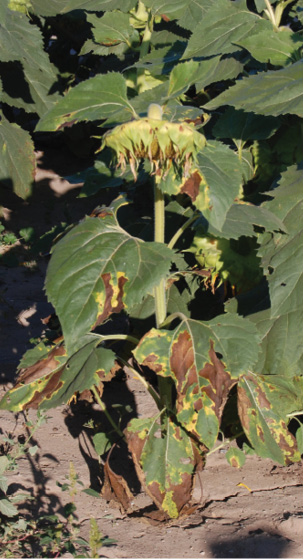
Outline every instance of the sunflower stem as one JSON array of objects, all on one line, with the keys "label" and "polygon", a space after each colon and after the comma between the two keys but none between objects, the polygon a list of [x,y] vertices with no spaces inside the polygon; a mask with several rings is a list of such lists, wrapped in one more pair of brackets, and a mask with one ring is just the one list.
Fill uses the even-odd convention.
[{"label": "sunflower stem", "polygon": [[93,392],[94,396],[102,411],[105,415],[111,425],[120,437],[124,438],[124,434],[123,433],[118,426],[114,421],[108,411],[105,405],[101,399],[97,390],[96,386],[91,386],[91,391]]}]

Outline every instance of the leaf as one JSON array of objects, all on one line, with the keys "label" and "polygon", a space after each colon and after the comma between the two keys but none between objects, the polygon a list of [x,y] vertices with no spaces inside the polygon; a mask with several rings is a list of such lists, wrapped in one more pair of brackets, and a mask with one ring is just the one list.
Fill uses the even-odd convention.
[{"label": "leaf", "polygon": [[262,21],[257,28],[257,30],[248,36],[241,39],[238,44],[250,52],[253,57],[260,62],[265,63],[269,62],[275,66],[285,66],[295,60],[297,56],[302,43],[300,33],[294,33],[292,30],[282,26],[279,30],[275,30],[270,22]]},{"label": "leaf", "polygon": [[242,110],[235,110],[234,107],[230,107],[225,110],[224,114],[220,116],[212,130],[213,135],[217,138],[231,138],[241,140],[245,142],[248,140],[257,140],[266,139],[273,135],[276,130],[280,127],[281,123],[279,119],[271,116],[267,117],[258,115],[250,112],[245,112]]},{"label": "leaf", "polygon": [[280,70],[263,72],[244,78],[205,105],[205,109],[212,110],[224,105],[232,105],[237,109],[267,115],[279,116],[281,114],[295,114],[302,117],[302,61],[299,61]]},{"label": "leaf", "polygon": [[35,13],[46,17],[54,16],[76,10],[81,9],[89,12],[119,10],[128,12],[131,9],[137,4],[136,0],[124,0],[123,4],[120,0],[52,0],[51,4],[48,0],[31,0]]},{"label": "leaf", "polygon": [[187,48],[183,56],[186,59],[196,57],[209,57],[213,55],[231,53],[239,50],[236,45],[242,38],[251,34],[261,18],[247,9],[245,0],[233,3],[227,0],[217,0],[216,3],[211,3],[210,8],[204,18],[195,27],[189,40]]},{"label": "leaf", "polygon": [[302,425],[297,429],[296,433],[296,437],[298,448],[299,451],[302,456],[303,452],[303,425]]},{"label": "leaf", "polygon": [[[0,490],[4,493],[6,493],[8,488],[8,480],[6,476],[2,476],[0,473]],[[1,469],[1,464],[0,467]]]},{"label": "leaf", "polygon": [[8,456],[2,455],[4,456],[0,456],[0,475],[1,475],[7,470],[9,465],[9,461],[7,457]]},{"label": "leaf", "polygon": [[207,448],[212,448],[217,438],[222,414],[230,390],[237,382],[238,378],[254,365],[258,356],[258,337],[255,329],[249,321],[235,315],[224,315],[207,323],[185,318],[176,329],[172,331],[152,329],[143,337],[134,352],[134,356],[140,364],[150,368],[160,376],[173,378],[177,393],[177,419],[186,430]]},{"label": "leaf", "polygon": [[211,3],[211,0],[145,0],[145,6],[150,9],[154,15],[161,15],[165,21],[178,19],[181,26],[191,30],[192,28],[192,24],[202,19],[203,15],[205,14]]},{"label": "leaf", "polygon": [[263,203],[263,207],[270,210],[281,219],[284,224],[287,234],[278,233],[271,237],[265,235],[261,237],[261,246],[258,253],[262,258],[262,264],[268,281],[271,303],[271,317],[280,316],[298,310],[302,307],[302,209],[303,205],[302,182],[302,169],[293,166],[283,173],[278,187],[267,193],[274,199]]},{"label": "leaf", "polygon": [[16,124],[9,123],[2,115],[0,123],[0,180],[8,181],[12,186],[15,193],[22,198],[25,199],[30,196],[35,174],[35,162],[34,145],[29,133],[21,128]]},{"label": "leaf", "polygon": [[197,91],[203,90],[206,86],[217,82],[234,79],[243,71],[243,64],[237,60],[231,57],[229,58],[221,59],[221,55],[218,55],[200,62],[195,81],[195,84]]},{"label": "leaf", "polygon": [[109,380],[113,376],[111,370],[114,364],[114,355],[111,350],[97,347],[100,342],[100,338],[93,335],[88,335],[79,340],[72,356],[68,359],[64,345],[57,345],[50,351],[46,357],[26,369],[22,370],[17,379],[16,385],[6,393],[0,403],[0,409],[5,409],[13,411],[19,411],[32,408],[50,409],[68,401],[76,393],[89,389],[94,385],[99,385],[102,380]]},{"label": "leaf", "polygon": [[193,489],[194,475],[197,468],[201,466],[202,459],[188,436],[181,427],[168,418],[165,419],[162,433],[157,420],[159,416],[147,419],[131,419],[125,431],[129,450],[132,454],[138,476],[146,491],[151,497],[159,509],[164,510],[168,518],[177,518],[190,501]]},{"label": "leaf", "polygon": [[237,239],[242,236],[257,236],[258,234],[255,230],[254,226],[263,227],[267,231],[286,231],[284,224],[279,218],[265,207],[252,205],[252,204],[241,202],[237,204],[232,204],[227,213],[225,221],[221,229],[218,229],[211,224],[208,225],[208,232],[212,235],[219,236],[228,239]]},{"label": "leaf", "polygon": [[280,408],[273,403],[273,397],[276,393],[276,387],[272,385],[271,377],[260,377],[251,373],[241,378],[238,384],[238,412],[244,431],[255,451],[259,456],[272,459],[283,465],[298,461],[302,458],[297,448],[296,439],[288,430],[287,425],[280,412]]},{"label": "leaf", "polygon": [[195,80],[199,64],[198,62],[192,60],[190,61],[184,62],[175,66],[170,74],[169,80],[168,91],[168,98],[174,98],[179,96],[186,91]]},{"label": "leaf", "polygon": [[100,456],[101,456],[108,450],[109,450],[114,442],[114,439],[117,439],[117,434],[115,437],[112,432],[108,433],[102,432],[97,432],[93,437],[93,442],[96,453]]},{"label": "leaf", "polygon": [[148,70],[153,73],[154,76],[159,75],[165,75],[169,73],[181,57],[185,49],[186,42],[181,40],[176,40],[174,43],[164,47],[153,50],[146,55],[140,58],[140,60],[133,65],[133,68],[143,68]]},{"label": "leaf", "polygon": [[77,85],[73,88],[49,111],[45,115],[39,122],[36,128],[36,131],[58,130],[67,125],[71,125],[79,121],[96,120],[101,120],[112,116],[122,108],[124,109],[125,120],[129,120],[133,113],[133,109],[127,98],[127,90],[126,83],[122,75],[114,72],[103,75],[97,75]]},{"label": "leaf", "polygon": [[121,43],[126,43],[129,47],[135,40],[139,40],[138,32],[129,24],[129,14],[120,12],[106,12],[100,19],[94,14],[88,16],[86,20],[94,26],[93,30],[93,36],[95,41],[106,46],[112,46]]},{"label": "leaf", "polygon": [[[43,37],[37,25],[31,25],[27,16],[18,12],[14,12],[7,10],[5,19],[0,26],[1,61],[6,62],[14,61],[13,71],[14,73],[14,80],[12,81],[9,74],[4,74],[4,84],[8,83],[8,90],[5,96],[5,100],[8,104],[20,107],[29,112],[36,112],[41,116],[49,109],[53,106],[58,97],[55,93],[50,93],[51,89],[57,81],[57,77],[55,67],[51,64],[47,54],[44,50],[43,45]],[[20,66],[18,75],[16,74],[18,67],[16,61],[20,61]]]},{"label": "leaf", "polygon": [[11,518],[12,517],[17,515],[18,514],[18,510],[8,499],[4,498],[3,498],[1,499],[0,500],[0,513],[7,517]]},{"label": "leaf", "polygon": [[238,468],[242,467],[245,463],[246,459],[246,455],[238,448],[231,448],[226,452],[225,456],[227,460],[230,465],[236,468]]},{"label": "leaf", "polygon": [[144,242],[128,234],[120,227],[111,211],[104,208],[98,218],[89,218],[75,227],[56,244],[47,272],[46,291],[49,299],[55,307],[62,327],[68,353],[70,353],[78,338],[103,322],[112,312],[117,313],[123,310],[128,311],[158,284],[168,273],[173,252],[164,245],[157,243]]}]

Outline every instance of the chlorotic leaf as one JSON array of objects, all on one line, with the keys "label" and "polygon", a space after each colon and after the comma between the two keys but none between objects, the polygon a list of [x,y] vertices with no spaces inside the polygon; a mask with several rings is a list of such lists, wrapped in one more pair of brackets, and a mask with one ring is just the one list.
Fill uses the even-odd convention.
[{"label": "chlorotic leaf", "polygon": [[282,464],[299,461],[301,456],[297,448],[296,439],[288,430],[287,424],[280,412],[280,408],[273,403],[273,394],[276,394],[276,388],[272,383],[270,375],[269,379],[250,373],[241,378],[238,384],[238,409],[239,415],[244,431],[255,451],[258,455],[265,458],[269,458]]},{"label": "chlorotic leaf", "polygon": [[183,429],[168,418],[163,421],[162,426],[158,421],[158,416],[147,419],[132,419],[125,431],[129,449],[132,455],[140,481],[159,509],[163,510],[167,518],[176,518],[185,511],[192,495],[194,480],[194,475],[197,468],[202,465],[202,458],[190,439]]}]

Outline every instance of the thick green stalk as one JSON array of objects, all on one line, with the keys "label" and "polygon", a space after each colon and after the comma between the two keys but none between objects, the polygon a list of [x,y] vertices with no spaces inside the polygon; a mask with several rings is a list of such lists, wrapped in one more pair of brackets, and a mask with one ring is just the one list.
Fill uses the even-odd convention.
[{"label": "thick green stalk", "polygon": [[[165,239],[165,208],[164,195],[159,186],[161,178],[156,175],[154,183],[154,238],[155,242],[164,243]],[[166,317],[166,293],[165,282],[164,278],[154,290],[155,298],[156,327],[159,328]]]}]

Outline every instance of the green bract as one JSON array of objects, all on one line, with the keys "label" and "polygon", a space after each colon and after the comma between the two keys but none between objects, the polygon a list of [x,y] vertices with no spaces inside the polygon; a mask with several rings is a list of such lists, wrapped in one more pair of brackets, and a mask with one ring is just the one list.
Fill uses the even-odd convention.
[{"label": "green bract", "polygon": [[166,176],[172,164],[182,169],[184,176],[188,177],[193,162],[196,158],[196,154],[203,149],[206,143],[205,137],[195,130],[194,126],[185,122],[171,122],[163,120],[153,119],[147,117],[129,122],[116,127],[112,130],[105,134],[101,150],[105,147],[109,147],[114,150],[117,158],[117,164],[124,172],[128,162],[136,181],[138,167],[140,159],[149,159],[151,166],[151,174],[155,174],[162,177]]}]

